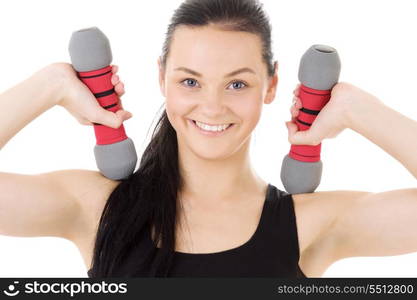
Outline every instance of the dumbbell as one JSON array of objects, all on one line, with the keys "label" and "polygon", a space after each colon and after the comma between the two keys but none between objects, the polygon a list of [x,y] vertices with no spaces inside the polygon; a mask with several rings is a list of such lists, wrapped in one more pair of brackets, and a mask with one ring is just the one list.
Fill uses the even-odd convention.
[{"label": "dumbbell", "polygon": [[[113,84],[111,83],[112,69],[110,65],[112,61],[112,55],[109,40],[99,28],[95,27],[90,27],[73,32],[69,44],[69,52],[73,68],[75,69],[79,78],[90,90],[94,95],[99,103],[104,109],[115,112],[121,108],[119,98],[115,92]],[[96,144],[94,148],[94,153],[97,167],[105,177],[115,180],[126,178],[134,171],[137,160],[137,155],[133,141],[127,137],[123,124],[119,128],[114,129],[98,123],[94,123],[94,129],[96,140]]]},{"label": "dumbbell", "polygon": [[[326,45],[314,44],[305,52],[300,61],[298,76],[300,82],[299,97],[302,103],[302,107],[296,120],[297,128],[301,131],[309,129],[316,117],[329,100],[333,86],[338,82],[341,65],[337,51],[332,47]],[[291,194],[308,193],[313,193],[320,183],[322,172],[322,162],[320,158],[321,148],[321,143],[315,146],[307,145],[291,145],[290,151],[283,159],[281,170],[281,180],[286,191]]]}]

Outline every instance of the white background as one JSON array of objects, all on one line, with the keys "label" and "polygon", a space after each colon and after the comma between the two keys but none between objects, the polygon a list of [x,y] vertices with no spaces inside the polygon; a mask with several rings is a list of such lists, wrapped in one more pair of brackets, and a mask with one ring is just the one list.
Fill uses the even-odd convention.
[{"label": "white background", "polygon": [[[289,109],[297,79],[299,59],[310,45],[318,43],[331,45],[337,49],[342,62],[341,81],[347,81],[375,95],[392,108],[417,121],[417,100],[415,96],[417,57],[415,1],[307,1],[291,1],[263,0],[264,6],[271,20],[275,58],[279,61],[279,80],[277,96],[273,104],[264,106],[263,115],[254,133],[251,154],[256,171],[267,181],[283,189],[279,176],[282,159],[290,147],[284,122],[290,119]],[[69,62],[68,44],[72,31],[96,25],[107,35],[111,43],[114,63],[120,66],[119,75],[125,84],[126,92],[122,99],[125,108],[135,115],[124,124],[127,133],[135,142],[139,155],[144,149],[148,140],[147,132],[163,100],[158,84],[157,59],[161,52],[164,37],[170,17],[181,1],[79,1],[14,1],[1,1],[0,7],[1,61],[2,71],[0,86],[1,92],[20,82],[47,64],[59,61]],[[0,154],[0,171],[32,174],[61,169],[96,169],[93,151],[95,140],[93,128],[81,125],[62,107],[54,107],[33,121],[8,142]],[[324,141],[322,145],[323,176],[319,190],[358,190],[376,192],[405,188],[416,187],[416,180],[401,164],[364,137],[348,129],[334,139]],[[60,238],[44,237],[27,238],[0,236],[0,277],[46,276],[51,277],[86,277],[86,269],[77,248],[70,242]],[[393,277],[402,276],[417,277],[417,253],[387,257],[356,257],[338,261],[327,270],[323,277]],[[391,120],[380,120],[380,127],[389,126]]]}]

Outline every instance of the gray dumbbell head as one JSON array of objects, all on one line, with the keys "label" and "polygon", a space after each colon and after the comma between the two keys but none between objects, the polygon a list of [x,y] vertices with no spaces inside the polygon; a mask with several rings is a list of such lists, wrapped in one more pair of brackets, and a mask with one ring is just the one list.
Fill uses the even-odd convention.
[{"label": "gray dumbbell head", "polygon": [[340,60],[337,51],[331,46],[317,44],[310,47],[301,58],[300,63],[298,77],[299,81],[304,85],[310,88],[318,90],[329,90],[338,82],[341,66]]},{"label": "gray dumbbell head", "polygon": [[69,51],[73,67],[78,72],[83,72],[101,69],[111,64],[112,58],[112,54],[109,41],[102,31],[96,27],[89,27],[91,28],[86,28],[73,32],[69,44]]},{"label": "gray dumbbell head", "polygon": [[103,145],[95,145],[94,150],[95,157],[97,166],[102,174],[106,177],[115,180],[117,180],[125,178],[132,174],[135,168],[137,160],[137,156],[135,147],[133,142],[129,137],[123,141],[111,144]]},{"label": "gray dumbbell head", "polygon": [[289,155],[286,155],[283,160],[281,171],[281,180],[283,184],[286,191],[291,194],[310,193],[314,192],[320,183],[321,179],[322,169],[322,161],[314,162],[303,162],[292,159]]}]

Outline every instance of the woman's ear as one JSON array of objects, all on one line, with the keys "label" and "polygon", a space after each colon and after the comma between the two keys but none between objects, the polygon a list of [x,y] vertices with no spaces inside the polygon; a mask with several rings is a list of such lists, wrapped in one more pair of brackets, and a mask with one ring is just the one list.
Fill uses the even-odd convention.
[{"label": "woman's ear", "polygon": [[164,97],[166,97],[165,94],[165,79],[164,81],[165,74],[161,64],[161,57],[159,56],[157,60],[159,72],[159,82],[161,93],[162,93]]},{"label": "woman's ear", "polygon": [[278,81],[278,73],[277,75],[278,67],[278,63],[279,62],[275,61],[274,66],[274,75],[270,78],[268,86],[267,93],[265,97],[264,103],[266,104],[270,104],[274,99],[276,94],[276,90]]}]

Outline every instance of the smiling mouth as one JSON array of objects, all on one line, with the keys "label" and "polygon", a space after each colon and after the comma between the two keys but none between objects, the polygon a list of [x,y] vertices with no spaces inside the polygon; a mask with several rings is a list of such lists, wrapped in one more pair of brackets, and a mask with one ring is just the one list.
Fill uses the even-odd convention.
[{"label": "smiling mouth", "polygon": [[[189,119],[194,123],[194,124],[198,126],[196,123],[196,120]],[[235,124],[233,123],[229,123],[228,127],[226,127],[226,129],[231,126]],[[207,123],[207,125],[212,127],[217,126],[221,126],[219,125],[208,125]],[[206,124],[202,122],[201,122],[199,123]],[[225,124],[227,124],[226,122]],[[224,125],[223,123],[222,125]]]},{"label": "smiling mouth", "polygon": [[195,128],[199,130],[203,133],[210,135],[219,135],[227,131],[235,125],[235,123],[230,123],[228,127],[221,131],[217,131],[205,130],[205,129],[198,126],[196,122],[196,120],[189,119],[189,120],[193,125]]}]

